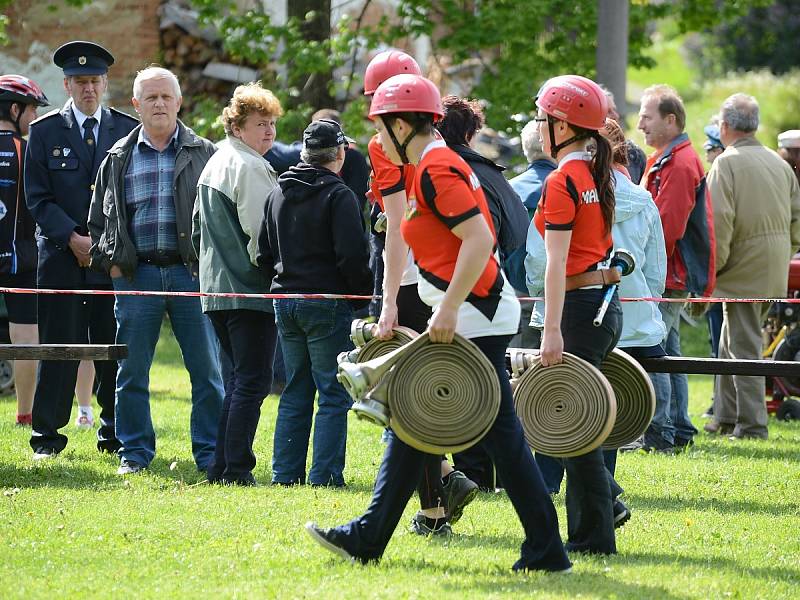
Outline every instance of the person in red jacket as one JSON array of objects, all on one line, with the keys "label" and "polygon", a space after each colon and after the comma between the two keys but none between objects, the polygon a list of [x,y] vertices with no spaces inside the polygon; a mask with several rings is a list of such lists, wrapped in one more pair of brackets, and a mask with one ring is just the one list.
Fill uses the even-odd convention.
[{"label": "person in red jacket", "polygon": [[[419,295],[434,311],[427,330],[433,343],[451,343],[456,332],[472,341],[493,365],[501,387],[501,403],[497,418],[481,442],[494,461],[526,535],[515,570],[570,571],[571,565],[560,539],[556,512],[529,449],[513,406],[513,398],[505,366],[505,350],[519,323],[520,308],[512,287],[504,277],[495,253],[497,243],[490,213],[481,185],[470,167],[435,134],[434,121],[444,114],[437,86],[422,76],[398,75],[381,84],[373,97],[370,114],[379,133],[380,145],[394,164],[414,163],[416,167],[413,189],[402,218],[401,233],[413,252],[420,271]],[[343,526],[323,530],[311,522],[305,528],[318,544],[344,558],[365,563],[380,560],[417,482],[423,477],[425,454],[404,443],[390,429],[387,448],[375,484],[372,501],[366,512]]]},{"label": "person in red jacket", "polygon": [[[664,298],[686,298],[691,293],[700,296],[708,296],[713,292],[715,281],[715,242],[711,199],[707,189],[703,165],[684,130],[686,117],[682,100],[674,89],[665,85],[656,85],[646,89],[641,100],[638,127],[644,133],[646,144],[656,150],[648,159],[642,184],[651,194],[659,210],[663,228],[667,255],[667,274]],[[661,433],[661,440],[642,446],[646,449],[669,453],[684,449],[693,443],[693,437],[697,432],[688,415],[688,377],[684,374],[671,374],[670,418],[662,423],[653,423]],[[659,305],[668,331],[664,349],[669,356],[681,356],[679,327],[682,302],[664,302]]]}]

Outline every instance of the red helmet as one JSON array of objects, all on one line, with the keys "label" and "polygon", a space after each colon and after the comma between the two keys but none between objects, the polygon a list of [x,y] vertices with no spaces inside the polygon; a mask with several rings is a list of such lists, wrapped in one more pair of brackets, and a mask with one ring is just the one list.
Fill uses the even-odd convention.
[{"label": "red helmet", "polygon": [[443,117],[444,113],[440,92],[435,84],[423,76],[403,74],[391,77],[380,85],[373,96],[369,113],[370,118],[385,114],[409,112],[433,113],[435,122]]},{"label": "red helmet", "polygon": [[565,75],[552,78],[545,83],[539,91],[536,100],[536,106],[550,116],[581,128],[592,130],[601,130],[604,126],[608,111],[608,100],[606,95],[600,87],[593,81],[587,78],[575,75]]},{"label": "red helmet", "polygon": [[401,51],[391,50],[379,53],[371,60],[366,69],[364,77],[364,94],[369,95],[374,94],[379,86],[388,79],[398,74],[422,75],[421,69],[415,59],[407,53]]},{"label": "red helmet", "polygon": [[49,101],[41,88],[33,81],[25,77],[18,75],[11,74],[0,76],[0,101],[5,101],[18,102],[28,104],[34,104],[38,106],[45,106],[49,105]]}]

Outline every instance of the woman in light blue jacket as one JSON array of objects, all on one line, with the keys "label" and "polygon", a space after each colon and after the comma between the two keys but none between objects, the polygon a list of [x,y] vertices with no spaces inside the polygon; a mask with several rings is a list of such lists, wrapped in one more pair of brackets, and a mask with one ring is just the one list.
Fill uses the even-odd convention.
[{"label": "woman in light blue jacket", "polygon": [[[631,181],[626,169],[625,138],[617,123],[609,119],[605,130],[601,131],[610,141],[614,150],[615,218],[612,233],[615,249],[624,249],[634,256],[636,267],[630,275],[623,277],[619,287],[619,295],[624,298],[661,297],[664,290],[666,274],[666,253],[662,227],[658,210],[649,192]],[[656,302],[623,302],[623,330],[617,346],[635,358],[664,356],[661,344],[667,332]],[[537,229],[532,224],[529,228],[526,244],[527,256],[525,261],[526,281],[530,294],[538,297],[543,295],[546,260],[544,242]],[[537,453],[536,458],[550,493],[558,493],[564,470],[558,460]],[[539,300],[534,308],[530,327],[542,330],[545,304]],[[630,511],[617,500],[614,507],[615,525],[619,526],[630,517]],[[669,422],[669,405],[656,407],[656,414],[648,432],[660,422]],[[650,373],[654,387],[670,386],[669,375],[660,373]],[[616,459],[616,451],[605,452],[606,465],[613,475]],[[644,447],[643,440],[638,440],[635,446]],[[656,396],[670,398],[668,393]]]}]

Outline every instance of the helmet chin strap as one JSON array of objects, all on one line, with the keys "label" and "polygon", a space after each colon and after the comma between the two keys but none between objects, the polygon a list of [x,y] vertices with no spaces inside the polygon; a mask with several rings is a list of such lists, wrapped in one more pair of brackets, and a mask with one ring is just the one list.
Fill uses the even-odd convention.
[{"label": "helmet chin strap", "polygon": [[548,114],[547,117],[548,127],[548,131],[550,138],[550,147],[551,145],[550,155],[556,161],[558,153],[564,148],[575,142],[583,139],[587,139],[591,135],[584,133],[576,134],[566,140],[563,141],[559,144],[555,144],[555,131],[554,127],[555,119]]},{"label": "helmet chin strap", "polygon": [[410,164],[407,154],[407,147],[420,130],[421,129],[420,125],[415,126],[402,143],[400,143],[389,124],[381,115],[381,119],[388,133],[403,164]]}]

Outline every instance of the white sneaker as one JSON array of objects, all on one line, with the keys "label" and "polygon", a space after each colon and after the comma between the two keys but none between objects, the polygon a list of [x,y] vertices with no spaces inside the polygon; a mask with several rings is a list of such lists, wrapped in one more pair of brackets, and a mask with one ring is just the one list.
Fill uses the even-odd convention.
[{"label": "white sneaker", "polygon": [[88,416],[84,414],[79,414],[75,421],[75,427],[80,430],[89,430],[94,428],[95,422],[93,416]]}]

